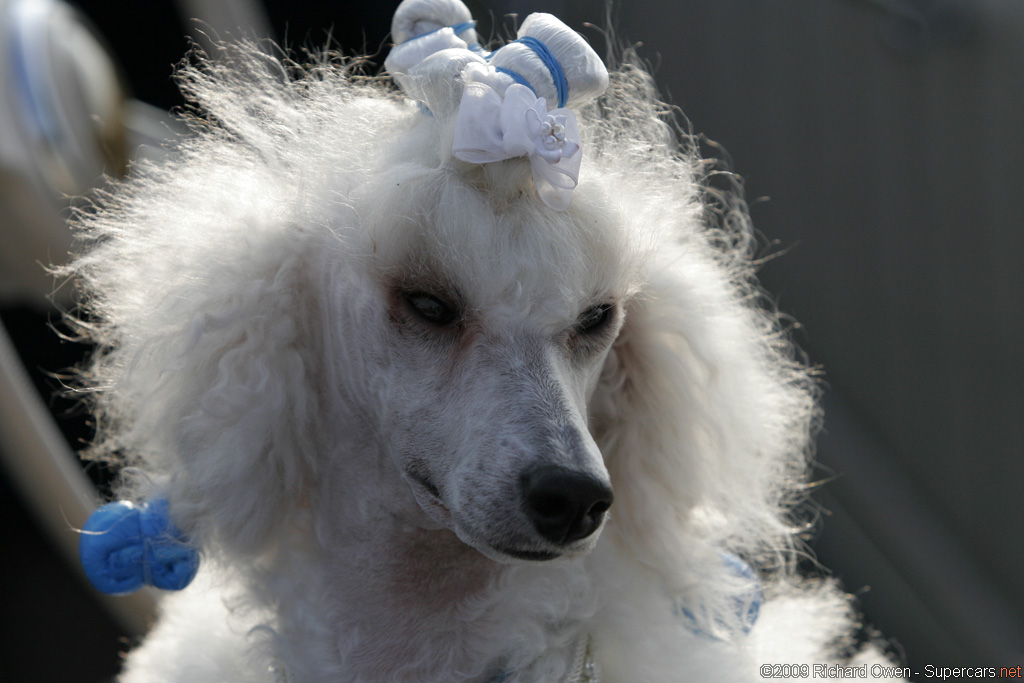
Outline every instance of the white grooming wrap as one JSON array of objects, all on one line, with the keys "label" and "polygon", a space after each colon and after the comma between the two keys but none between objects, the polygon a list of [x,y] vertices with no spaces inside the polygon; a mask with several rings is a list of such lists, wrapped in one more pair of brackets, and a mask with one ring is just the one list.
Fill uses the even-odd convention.
[{"label": "white grooming wrap", "polygon": [[468,43],[457,36],[451,27],[445,27],[414,40],[395,45],[391,50],[385,62],[385,67],[393,76],[403,74],[436,53],[453,48],[468,51]]},{"label": "white grooming wrap", "polygon": [[[396,44],[400,44],[442,28],[472,21],[471,12],[461,0],[404,0],[395,11],[391,27],[392,39]],[[476,43],[478,39],[474,30],[469,29],[460,36],[469,44]]]},{"label": "white grooming wrap", "polygon": [[391,30],[396,43],[384,64],[401,89],[410,97],[424,104],[434,117],[445,118],[457,113],[452,154],[462,161],[483,164],[524,156],[529,158],[538,195],[551,209],[566,210],[578,180],[582,154],[576,117],[568,106],[581,104],[602,94],[608,85],[608,74],[601,59],[582,37],[551,14],[535,13],[527,17],[518,31],[518,39],[488,55],[477,45],[470,12],[459,0],[404,0],[396,11]]},{"label": "white grooming wrap", "polygon": [[[517,38],[531,37],[542,41],[559,62],[568,84],[568,99],[565,106],[572,107],[586,102],[602,94],[608,87],[608,73],[600,57],[580,35],[551,14],[533,13],[526,18],[517,32]],[[512,42],[496,51],[489,60],[492,66],[510,69],[522,75],[532,86],[538,97],[542,97],[553,106],[557,105],[558,99],[550,72],[541,59],[525,44]]]},{"label": "white grooming wrap", "polygon": [[404,0],[396,10],[392,23],[392,39],[396,42],[385,61],[385,67],[402,90],[412,98],[425,104],[434,113],[440,115],[453,111],[459,95],[453,92],[453,86],[462,69],[470,61],[483,59],[469,48],[478,42],[475,29],[465,26],[472,24],[472,16],[468,8],[459,0]]},{"label": "white grooming wrap", "polygon": [[474,64],[480,67],[486,67],[486,60],[477,53],[464,49],[451,48],[433,54],[409,69],[407,73],[396,79],[404,92],[415,99],[424,103],[433,114],[443,118],[455,113],[459,105],[463,86],[463,74],[470,65]]}]

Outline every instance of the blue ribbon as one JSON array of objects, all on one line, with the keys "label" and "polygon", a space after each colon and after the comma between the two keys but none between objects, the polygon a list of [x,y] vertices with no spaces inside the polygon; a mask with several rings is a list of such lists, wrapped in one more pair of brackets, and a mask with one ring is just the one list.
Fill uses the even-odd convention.
[{"label": "blue ribbon", "polygon": [[125,595],[136,591],[146,584],[165,590],[180,590],[186,587],[196,575],[199,565],[199,552],[188,543],[183,533],[170,521],[167,500],[159,499],[139,506],[123,501],[106,504],[95,511],[83,526],[79,546],[80,559],[87,578],[98,591],[113,595]]}]

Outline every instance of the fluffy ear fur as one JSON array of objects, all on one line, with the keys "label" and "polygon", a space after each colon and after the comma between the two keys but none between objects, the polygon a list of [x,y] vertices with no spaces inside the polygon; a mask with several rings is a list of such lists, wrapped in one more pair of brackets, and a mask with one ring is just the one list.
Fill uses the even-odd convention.
[{"label": "fluffy ear fur", "polygon": [[611,471],[616,497],[614,520],[640,558],[670,573],[693,563],[694,547],[678,548],[680,537],[703,542],[712,548],[759,555],[777,548],[792,531],[784,516],[788,497],[800,486],[807,450],[808,424],[815,415],[806,377],[767,340],[757,313],[732,295],[727,276],[713,263],[682,254],[676,262],[650,274],[642,291],[628,305],[625,325],[608,360],[592,405],[594,427]]},{"label": "fluffy ear fur", "polygon": [[[374,121],[372,116],[351,113],[350,107],[397,106],[373,87],[360,87],[361,99],[354,104],[347,78],[295,82],[281,77],[281,65],[244,46],[181,73],[184,91],[205,108],[192,121],[194,135],[182,140],[160,165],[141,164],[113,196],[97,198],[102,210],[85,212],[75,222],[87,252],[65,273],[79,278],[90,297],[84,303],[83,331],[100,349],[83,382],[94,395],[99,428],[93,455],[144,466],[145,477],[129,477],[127,497],[168,496],[176,523],[204,548],[256,554],[303,501],[305,483],[315,472],[320,366],[319,340],[320,294],[311,263],[341,238],[324,227],[323,196],[339,191],[340,181],[317,171],[316,159],[391,134],[385,125],[367,131],[345,121]],[[309,127],[332,129],[335,148]],[[319,98],[301,96],[317,89],[334,91]],[[371,157],[352,152],[351,159]]]},{"label": "fluffy ear fur", "polygon": [[[168,495],[179,524],[204,546],[216,545],[242,552],[255,552],[285,516],[286,504],[296,504],[304,480],[313,474],[312,462],[302,457],[312,451],[310,422],[316,414],[316,364],[315,335],[303,326],[318,318],[306,311],[317,299],[303,295],[311,286],[304,280],[303,255],[292,246],[288,228],[250,215],[233,226],[212,222],[204,226],[203,233],[228,233],[238,242],[223,245],[221,261],[210,264],[207,251],[202,258],[189,258],[190,246],[160,240],[169,234],[155,229],[134,247],[167,254],[170,262],[158,273],[152,271],[153,259],[139,259],[147,268],[121,270],[122,276],[135,279],[129,286],[101,290],[133,293],[104,309],[124,313],[93,372],[114,385],[106,385],[105,424],[117,437],[112,441],[101,441],[100,448],[135,453],[145,459],[147,480],[139,483],[138,496]],[[90,258],[131,262],[130,246],[113,239],[99,248]],[[205,543],[212,534],[218,543]]]},{"label": "fluffy ear fur", "polygon": [[[654,96],[648,74],[627,64],[612,74],[612,86],[604,102],[589,112],[588,126],[603,130],[590,163],[599,168],[634,235],[650,235],[651,249],[638,293],[628,304],[624,328],[610,355],[591,406],[593,430],[607,462],[616,496],[610,531],[629,553],[657,572],[676,595],[728,593],[728,573],[721,570],[720,552],[738,553],[764,572],[787,560],[795,528],[788,512],[801,494],[816,417],[814,381],[781,334],[777,316],[764,305],[754,282],[750,248],[753,240],[740,195],[725,197],[719,213],[707,209],[711,190],[696,195],[691,188],[706,188],[706,168],[693,156],[680,155],[663,107]],[[736,610],[723,600],[721,613],[710,617],[727,623]]]},{"label": "fluffy ear fur", "polygon": [[[100,349],[83,382],[93,395],[99,430],[93,456],[144,465],[144,477],[128,477],[127,497],[169,496],[174,521],[204,549],[255,555],[276,537],[274,530],[307,504],[308,485],[328,434],[322,409],[324,361],[321,345],[329,309],[322,264],[328,252],[344,268],[347,240],[362,218],[354,215],[352,196],[386,168],[401,176],[407,157],[428,157],[437,139],[414,131],[415,106],[394,94],[383,82],[355,75],[353,65],[325,53],[305,68],[266,55],[251,45],[222,46],[212,60],[198,54],[177,76],[194,113],[187,117],[192,129],[159,164],[140,163],[112,195],[97,197],[98,210],[83,212],[75,221],[84,253],[64,274],[79,278],[85,291],[83,331]],[[400,136],[408,143],[404,148],[392,143]]]}]

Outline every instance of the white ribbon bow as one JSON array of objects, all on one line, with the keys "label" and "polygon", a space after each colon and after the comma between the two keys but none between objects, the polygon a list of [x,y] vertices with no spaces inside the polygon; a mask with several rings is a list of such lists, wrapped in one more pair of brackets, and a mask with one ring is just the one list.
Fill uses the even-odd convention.
[{"label": "white ribbon bow", "polygon": [[542,201],[552,209],[563,211],[568,208],[573,190],[577,185],[582,154],[576,117],[571,110],[564,108],[548,111],[545,99],[537,97],[529,87],[518,84],[508,86],[503,95],[489,84],[467,79],[457,117],[453,153],[455,157],[466,162],[483,164],[524,156],[530,159],[535,186]]}]

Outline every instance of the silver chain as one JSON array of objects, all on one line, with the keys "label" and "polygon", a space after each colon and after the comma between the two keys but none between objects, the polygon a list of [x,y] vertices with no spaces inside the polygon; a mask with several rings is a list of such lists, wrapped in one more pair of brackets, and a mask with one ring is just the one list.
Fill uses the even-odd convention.
[{"label": "silver chain", "polygon": [[576,643],[572,667],[564,683],[601,683],[599,667],[593,656],[591,639],[588,633],[580,637]]}]

